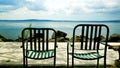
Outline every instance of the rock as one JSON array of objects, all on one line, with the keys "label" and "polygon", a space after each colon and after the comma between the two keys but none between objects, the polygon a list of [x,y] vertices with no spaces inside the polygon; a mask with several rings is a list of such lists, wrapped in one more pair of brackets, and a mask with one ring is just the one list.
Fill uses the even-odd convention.
[{"label": "rock", "polygon": [[21,42],[22,42],[22,38],[21,37],[17,37],[19,38],[14,41]]},{"label": "rock", "polygon": [[2,38],[1,40],[0,38],[0,42],[3,42]]},{"label": "rock", "polygon": [[[57,38],[64,37],[64,39],[67,35],[68,34],[62,31],[57,31],[56,34]],[[55,34],[53,32],[52,37],[53,40],[55,38]]]},{"label": "rock", "polygon": [[43,36],[43,34],[42,33],[38,33],[34,35],[33,36],[32,38],[36,37],[34,38],[40,38],[38,37],[42,38]]},{"label": "rock", "polygon": [[61,42],[66,42],[70,40],[67,38],[61,37],[56,39],[58,40],[56,41]]},{"label": "rock", "polygon": [[54,39],[49,39],[49,42],[54,42],[56,40]]},{"label": "rock", "polygon": [[[77,42],[80,42],[81,41],[81,37],[79,36],[75,36],[75,40],[73,41]],[[73,36],[70,40],[72,43],[73,39]]]},{"label": "rock", "polygon": [[[69,41],[69,38],[66,38],[67,35],[68,34],[62,31],[57,31],[56,34],[58,43],[59,42],[64,42]],[[50,40],[50,41],[54,41],[55,35],[53,32],[51,39]]]},{"label": "rock", "polygon": [[[41,38],[44,36],[42,35],[44,34],[40,33],[41,34],[37,33],[32,36],[32,41],[34,41],[34,39],[38,40],[38,38]],[[16,41],[21,42],[22,40],[21,36],[20,38],[19,36],[17,40],[16,38]],[[26,38],[29,40],[27,41],[30,41],[30,37]],[[41,39],[39,40],[42,41]]]},{"label": "rock", "polygon": [[6,62],[10,62],[12,60],[8,59],[10,60],[6,60]]},{"label": "rock", "polygon": [[97,41],[104,41],[105,39],[105,37],[101,35],[99,39],[99,37],[96,38]]},{"label": "rock", "polygon": [[[57,31],[56,35],[57,37],[57,41],[60,42],[65,42],[69,40],[69,38],[66,38],[67,35],[68,34],[62,31]],[[34,41],[34,39],[38,40],[38,38],[42,38],[39,40],[42,41],[43,34],[42,33],[38,34],[40,33],[36,33],[36,34],[32,36],[32,41]],[[55,36],[54,32],[49,40],[51,42],[52,42],[56,39],[54,39]],[[17,41],[21,41],[21,37],[20,36],[17,40]],[[28,38],[28,41],[30,41],[30,38]]]},{"label": "rock", "polygon": [[61,31],[57,31],[57,37],[64,37],[64,39],[67,35],[67,33]]},{"label": "rock", "polygon": [[[82,41],[82,36],[75,36],[75,42],[79,42]],[[104,41],[105,40],[104,36],[100,36],[100,38],[97,37],[96,40]],[[86,37],[84,35],[83,40],[84,41],[86,41]],[[71,38],[70,41],[73,41],[73,38]],[[88,40],[89,41],[90,41],[89,37]],[[93,38],[92,40],[94,40]]]},{"label": "rock", "polygon": [[64,39],[65,41],[64,37],[61,37],[57,38],[57,41],[60,42],[65,42]]},{"label": "rock", "polygon": [[109,42],[120,42],[120,34],[112,34],[109,39]]},{"label": "rock", "polygon": [[[65,42],[69,41],[69,38],[59,37],[58,39],[57,37],[57,42]],[[56,39],[50,39],[49,42],[52,42]]]},{"label": "rock", "polygon": [[120,66],[120,60],[116,59],[118,60],[115,60],[115,62],[116,68],[119,68]]}]

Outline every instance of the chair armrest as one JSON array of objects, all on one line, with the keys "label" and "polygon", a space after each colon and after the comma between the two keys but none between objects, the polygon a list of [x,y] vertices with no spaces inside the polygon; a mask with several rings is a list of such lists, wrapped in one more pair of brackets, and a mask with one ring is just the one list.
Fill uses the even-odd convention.
[{"label": "chair armrest", "polygon": [[[105,42],[99,42],[104,45],[105,45]],[[107,46],[109,46],[108,43]]]},{"label": "chair armrest", "polygon": [[67,53],[69,53],[69,46],[73,47],[72,46],[71,44],[68,40],[67,45]]},{"label": "chair armrest", "polygon": [[67,55],[69,51],[69,43],[71,42],[67,42]]},{"label": "chair armrest", "polygon": [[71,46],[72,47],[73,46],[71,42],[68,41],[67,44],[67,46]]},{"label": "chair armrest", "polygon": [[[99,43],[103,45],[101,46],[105,46],[107,44],[105,42],[101,42]],[[106,48],[100,48],[102,49],[98,49],[100,50],[104,50]],[[109,46],[108,43],[107,46]]]},{"label": "chair armrest", "polygon": [[56,45],[56,48],[58,48],[58,45]]},{"label": "chair armrest", "polygon": [[[28,43],[28,40],[26,39],[23,41],[21,42]],[[22,48],[23,48],[23,44],[19,47]]]}]

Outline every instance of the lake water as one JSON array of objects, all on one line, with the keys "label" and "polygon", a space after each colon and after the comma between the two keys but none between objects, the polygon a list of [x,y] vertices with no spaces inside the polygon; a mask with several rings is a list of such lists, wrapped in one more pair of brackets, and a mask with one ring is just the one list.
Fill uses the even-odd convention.
[{"label": "lake water", "polygon": [[18,36],[22,35],[21,34],[21,32],[24,28],[29,27],[30,24],[32,24],[32,27],[40,28],[44,27],[45,28],[54,28],[56,30],[60,30],[67,33],[68,34],[67,37],[71,37],[72,36],[72,32],[75,25],[80,24],[105,24],[109,26],[110,30],[110,35],[115,34],[113,33],[117,33],[120,34],[120,22],[50,22],[46,21],[48,22],[43,21],[45,22],[28,21],[24,22],[20,21],[8,22],[10,21],[0,21],[0,34],[6,37],[14,40],[18,38]]}]

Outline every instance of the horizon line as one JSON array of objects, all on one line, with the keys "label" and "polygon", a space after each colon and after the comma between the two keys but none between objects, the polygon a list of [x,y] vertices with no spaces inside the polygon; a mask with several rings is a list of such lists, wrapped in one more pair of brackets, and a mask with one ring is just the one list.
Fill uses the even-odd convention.
[{"label": "horizon line", "polygon": [[54,22],[113,22],[117,21],[115,22],[120,22],[120,20],[56,20],[50,19],[52,20],[48,19],[24,19],[22,20],[0,20],[1,21],[13,21],[11,22],[16,21],[46,21],[51,22],[49,21]]}]

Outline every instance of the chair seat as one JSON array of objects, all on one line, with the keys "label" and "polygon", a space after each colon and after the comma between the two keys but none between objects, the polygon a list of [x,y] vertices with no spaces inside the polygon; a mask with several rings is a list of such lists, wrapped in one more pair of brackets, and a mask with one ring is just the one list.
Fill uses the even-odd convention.
[{"label": "chair seat", "polygon": [[[72,55],[76,58],[86,60],[92,60],[104,57],[105,56],[102,56],[96,52],[92,52],[88,53],[75,53]],[[70,53],[71,55],[73,54],[71,53]]]},{"label": "chair seat", "polygon": [[54,50],[43,51],[39,51],[29,50],[27,52],[27,56],[26,57],[33,59],[45,59],[54,57]]}]

